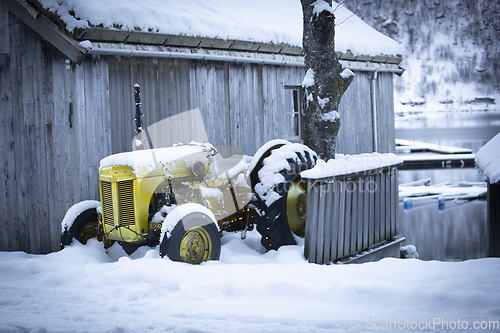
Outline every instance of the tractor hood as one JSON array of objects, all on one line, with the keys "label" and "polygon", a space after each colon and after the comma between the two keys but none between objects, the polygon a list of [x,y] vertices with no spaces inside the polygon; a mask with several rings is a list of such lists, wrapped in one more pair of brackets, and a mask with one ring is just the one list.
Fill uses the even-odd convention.
[{"label": "tractor hood", "polygon": [[150,149],[114,154],[105,158],[100,161],[100,170],[111,167],[124,166],[132,167],[132,173],[138,175],[152,172],[157,169],[161,165],[161,169],[165,169],[174,171],[178,168],[187,168],[191,169],[196,162],[201,162],[205,166],[208,162],[208,148],[204,145],[181,145],[173,147]]}]

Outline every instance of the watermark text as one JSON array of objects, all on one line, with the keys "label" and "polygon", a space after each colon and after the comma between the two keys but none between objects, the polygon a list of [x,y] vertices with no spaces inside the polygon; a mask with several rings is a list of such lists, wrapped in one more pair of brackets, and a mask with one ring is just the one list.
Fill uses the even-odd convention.
[{"label": "watermark text", "polygon": [[366,328],[376,330],[455,330],[468,330],[472,329],[479,330],[500,330],[500,320],[478,321],[474,321],[472,322],[458,319],[454,320],[446,320],[442,318],[434,318],[422,320],[412,320],[405,318],[400,318],[395,321],[388,321],[376,320],[372,318],[368,318],[366,321]]}]

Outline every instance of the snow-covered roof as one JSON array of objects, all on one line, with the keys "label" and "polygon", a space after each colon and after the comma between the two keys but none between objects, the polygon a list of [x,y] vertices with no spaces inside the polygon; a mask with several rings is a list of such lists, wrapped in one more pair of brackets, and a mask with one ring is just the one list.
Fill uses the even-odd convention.
[{"label": "snow-covered roof", "polygon": [[[286,44],[297,47],[302,46],[302,8],[299,0],[183,0],[141,0],[38,0],[43,8],[58,16],[69,32],[95,28],[102,28],[117,33],[125,31],[209,38],[277,44]],[[402,48],[400,44],[372,28],[347,9],[333,2],[336,25],[335,43],[337,52],[351,53],[355,56],[402,55]]]},{"label": "snow-covered roof", "polygon": [[475,160],[476,164],[479,168],[489,180],[491,184],[500,183],[500,133],[499,133],[486,144],[476,153]]}]

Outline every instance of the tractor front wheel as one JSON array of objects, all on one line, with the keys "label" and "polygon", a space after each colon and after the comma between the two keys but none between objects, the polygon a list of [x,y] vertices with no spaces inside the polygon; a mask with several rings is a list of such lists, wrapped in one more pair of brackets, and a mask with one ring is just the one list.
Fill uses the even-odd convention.
[{"label": "tractor front wheel", "polygon": [[180,219],[177,223],[169,235],[165,234],[160,245],[160,254],[163,258],[166,254],[171,260],[194,264],[199,264],[205,261],[212,260],[219,260],[221,248],[220,236],[217,227],[210,217],[203,213],[199,212],[191,212]]},{"label": "tractor front wheel", "polygon": [[63,247],[71,244],[73,239],[75,239],[82,244],[86,244],[89,239],[97,237],[98,219],[98,215],[95,208],[90,208],[81,213],[73,222],[70,227],[65,229],[61,237],[61,246]]}]

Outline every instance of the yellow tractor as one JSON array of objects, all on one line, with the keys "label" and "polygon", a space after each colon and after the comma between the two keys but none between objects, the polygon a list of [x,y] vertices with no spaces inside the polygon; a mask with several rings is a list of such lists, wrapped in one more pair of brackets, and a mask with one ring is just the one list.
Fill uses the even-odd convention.
[{"label": "yellow tractor", "polygon": [[283,245],[296,244],[293,234],[303,236],[305,223],[307,195],[306,183],[301,181],[300,172],[313,167],[317,159],[316,154],[306,146],[282,140],[272,140],[259,149],[253,158],[243,155],[223,156],[213,145],[204,143],[177,144],[172,147],[141,150],[111,155],[101,160],[99,181],[100,201],[85,201],[70,208],[62,223],[61,246],[69,245],[74,239],[85,244],[89,238],[96,238],[109,248],[116,240],[129,252],[142,245],[155,246],[159,244],[161,257],[167,255],[171,260],[197,264],[209,260],[218,260],[220,256],[222,231],[242,231],[242,238],[255,224],[262,237],[262,244],[267,250],[276,249]]}]

